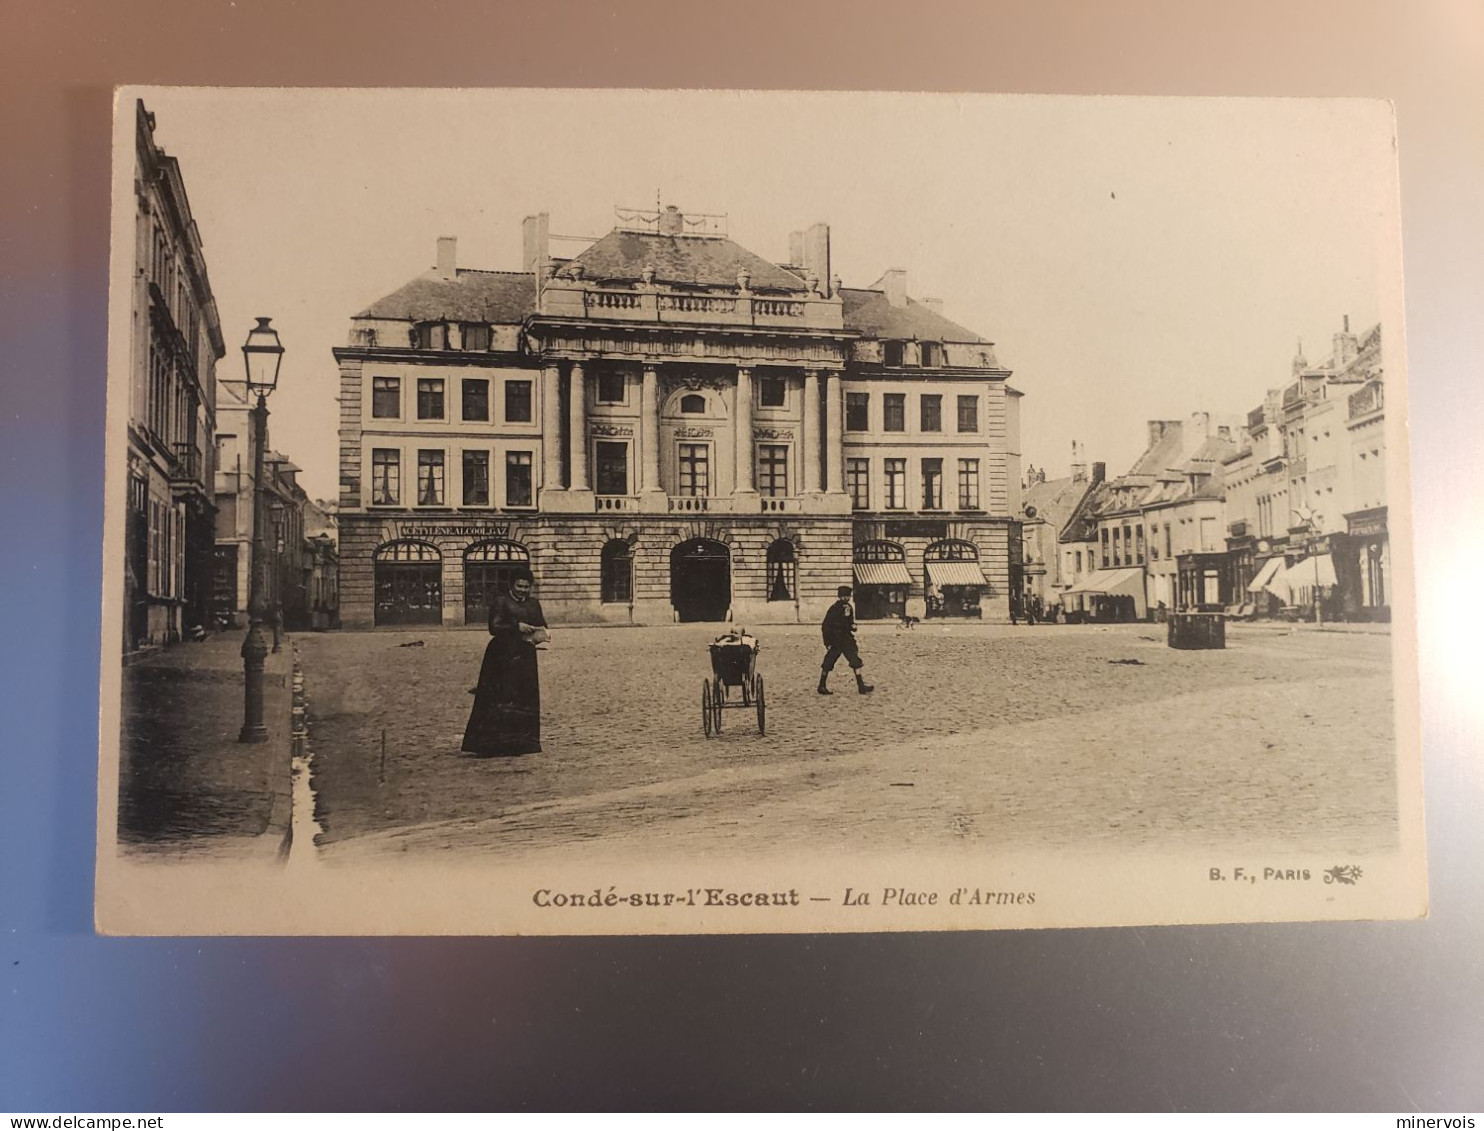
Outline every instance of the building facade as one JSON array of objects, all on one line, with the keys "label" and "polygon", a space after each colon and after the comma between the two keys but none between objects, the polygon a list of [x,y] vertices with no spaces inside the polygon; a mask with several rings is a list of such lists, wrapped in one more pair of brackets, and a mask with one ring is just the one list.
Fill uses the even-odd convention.
[{"label": "building facade", "polygon": [[124,652],[169,643],[209,625],[214,527],[213,495],[216,363],[225,352],[199,232],[193,220],[179,164],[154,142],[155,118],[136,101],[135,232],[131,301],[130,382],[127,441]]},{"label": "building facade", "polygon": [[1047,480],[1044,469],[1028,470],[1022,508],[1022,566],[1024,600],[1032,605],[1038,601],[1042,607],[1061,606],[1062,593],[1072,585],[1079,564],[1075,550],[1060,543],[1060,535],[1093,486],[1086,464],[1074,458],[1069,476]]},{"label": "building facade", "polygon": [[1248,414],[1249,444],[1226,459],[1228,548],[1237,569],[1246,575],[1246,597],[1259,614],[1359,620],[1390,620],[1390,558],[1387,538],[1382,333],[1378,324],[1361,336],[1351,333],[1347,316],[1326,361],[1310,366],[1300,349],[1295,357],[1291,384],[1269,392],[1263,404]]},{"label": "building facade", "polygon": [[1019,541],[1018,399],[989,342],[907,295],[904,273],[891,270],[870,288],[846,288],[831,268],[828,226],[792,234],[788,262],[773,263],[730,241],[717,217],[683,215],[673,207],[646,214],[620,214],[620,225],[567,259],[554,257],[545,214],[525,220],[521,271],[458,269],[454,239],[439,240],[437,267],[355,316],[348,345],[335,351],[341,382],[341,494],[337,508],[342,623],[348,626],[483,623],[490,598],[520,566],[534,571],[544,609],[553,621],[644,623],[701,620],[775,623],[817,620],[841,584],[855,583],[859,616],[1008,616],[1012,544]]}]

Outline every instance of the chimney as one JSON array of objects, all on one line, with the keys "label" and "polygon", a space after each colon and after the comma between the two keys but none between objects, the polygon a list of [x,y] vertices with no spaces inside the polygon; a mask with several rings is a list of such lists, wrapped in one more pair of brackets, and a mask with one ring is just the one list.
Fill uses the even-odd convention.
[{"label": "chimney", "polygon": [[1079,444],[1074,440],[1072,444],[1072,461],[1070,465],[1070,474],[1074,483],[1079,483],[1085,481],[1087,477],[1087,466],[1082,457]]},{"label": "chimney", "polygon": [[1356,336],[1350,333],[1349,318],[1346,314],[1343,318],[1343,331],[1334,336],[1334,350],[1333,363],[1336,370],[1342,369],[1355,359],[1358,354],[1358,342]]},{"label": "chimney", "polygon": [[888,302],[895,307],[905,307],[907,302],[906,291],[906,272],[899,268],[891,268],[886,271],[878,282],[877,287],[885,292]]},{"label": "chimney", "polygon": [[819,279],[822,293],[828,294],[831,279],[830,238],[829,226],[824,223],[814,223],[803,234],[803,266],[807,275],[814,275]]},{"label": "chimney", "polygon": [[788,266],[802,267],[804,259],[804,233],[800,231],[794,231],[789,233],[789,251]]},{"label": "chimney", "polygon": [[549,213],[542,212],[538,214],[524,218],[522,227],[523,237],[523,249],[522,270],[536,272],[549,256]]},{"label": "chimney", "polygon": [[673,236],[682,234],[684,227],[683,215],[675,205],[668,205],[658,216],[658,230],[661,235]]},{"label": "chimney", "polygon": [[1153,448],[1162,438],[1166,430],[1168,422],[1157,420],[1152,420],[1147,422],[1148,434],[1147,447]]},{"label": "chimney", "polygon": [[1106,466],[1105,462],[1099,461],[1094,461],[1091,466],[1092,470],[1091,485],[1095,486],[1103,482],[1106,477]]},{"label": "chimney", "polygon": [[444,236],[437,239],[437,261],[436,272],[439,278],[445,280],[455,280],[457,276],[456,265],[456,237]]},{"label": "chimney", "polygon": [[1232,428],[1228,425],[1219,425],[1217,428],[1217,434],[1220,439],[1230,441],[1232,438]]}]

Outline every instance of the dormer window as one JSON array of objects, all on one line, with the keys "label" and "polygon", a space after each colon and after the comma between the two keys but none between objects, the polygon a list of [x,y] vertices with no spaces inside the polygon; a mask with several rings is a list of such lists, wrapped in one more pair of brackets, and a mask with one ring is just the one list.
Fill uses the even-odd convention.
[{"label": "dormer window", "polygon": [[423,322],[415,325],[410,332],[411,348],[427,350],[431,349],[442,350],[447,348],[447,326],[441,322]]},{"label": "dormer window", "polygon": [[943,350],[941,342],[924,341],[920,343],[921,366],[934,368],[941,367],[943,363]]},{"label": "dormer window", "polygon": [[489,351],[491,343],[491,328],[488,324],[464,323],[462,327],[462,348],[467,351]]},{"label": "dormer window", "polygon": [[691,394],[683,397],[680,402],[680,413],[685,414],[704,414],[706,410],[706,401],[704,396],[699,394]]},{"label": "dormer window", "polygon": [[897,340],[883,341],[883,365],[890,367],[901,367],[904,363],[904,342]]}]

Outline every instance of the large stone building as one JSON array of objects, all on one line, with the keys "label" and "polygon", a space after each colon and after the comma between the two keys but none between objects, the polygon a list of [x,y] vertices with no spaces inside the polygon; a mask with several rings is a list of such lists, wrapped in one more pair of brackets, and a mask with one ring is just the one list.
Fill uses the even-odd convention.
[{"label": "large stone building", "polygon": [[135,234],[131,293],[130,372],[127,439],[124,651],[168,643],[209,624],[214,533],[213,475],[216,363],[225,352],[198,228],[192,217],[179,164],[154,142],[155,118],[136,101]]},{"label": "large stone building", "polygon": [[683,215],[673,207],[628,218],[570,258],[554,258],[546,214],[526,218],[521,271],[461,270],[453,238],[438,241],[437,267],[354,316],[348,345],[335,351],[341,378],[341,494],[337,512],[344,625],[483,623],[488,601],[514,568],[529,564],[551,620],[663,623],[675,620],[812,621],[821,616],[841,584],[854,582],[862,618],[914,615],[1008,617],[1011,556],[1019,547],[1018,397],[988,340],[944,317],[937,303],[909,298],[904,273],[890,270],[871,288],[846,288],[832,270],[829,229],[821,223],[791,236],[788,262],[772,263],[730,240],[716,217]]}]

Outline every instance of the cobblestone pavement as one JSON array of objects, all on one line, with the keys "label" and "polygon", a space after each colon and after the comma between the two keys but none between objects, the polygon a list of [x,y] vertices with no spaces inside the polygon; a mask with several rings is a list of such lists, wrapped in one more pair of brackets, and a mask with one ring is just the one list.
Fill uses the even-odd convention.
[{"label": "cobblestone pavement", "polygon": [[875,695],[857,696],[841,664],[829,699],[813,693],[822,649],[815,627],[761,627],[769,732],[760,738],[751,711],[727,711],[721,737],[703,737],[699,701],[714,625],[559,629],[541,659],[544,753],[523,758],[483,760],[460,755],[460,741],[486,636],[482,632],[430,630],[301,636],[299,643],[307,680],[318,807],[327,859],[381,851],[496,850],[503,860],[541,850],[579,859],[622,848],[649,852],[940,848],[979,845],[1061,848],[1207,847],[1233,843],[1370,851],[1393,846],[1396,828],[1390,642],[1385,634],[1329,633],[1302,627],[1231,626],[1226,651],[1182,652],[1165,647],[1162,626],[922,626],[913,630],[871,625],[859,636]]}]

